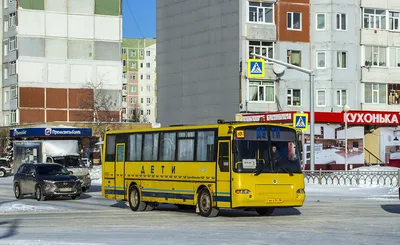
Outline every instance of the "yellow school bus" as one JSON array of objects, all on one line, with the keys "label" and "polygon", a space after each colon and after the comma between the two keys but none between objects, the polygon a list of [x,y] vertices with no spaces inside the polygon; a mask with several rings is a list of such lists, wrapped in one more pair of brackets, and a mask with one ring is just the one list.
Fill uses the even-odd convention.
[{"label": "yellow school bus", "polygon": [[172,126],[161,128],[109,131],[105,133],[102,160],[102,195],[106,198],[129,201],[130,208],[134,211],[140,211],[151,210],[160,203],[174,204],[181,208],[191,206],[196,208],[196,212],[205,217],[212,217],[218,215],[220,209],[237,209],[254,210],[260,215],[271,215],[276,207],[301,207],[305,199],[304,178],[301,168],[297,133],[294,128],[288,126],[259,122],[225,122],[219,119],[217,124],[207,125]]}]

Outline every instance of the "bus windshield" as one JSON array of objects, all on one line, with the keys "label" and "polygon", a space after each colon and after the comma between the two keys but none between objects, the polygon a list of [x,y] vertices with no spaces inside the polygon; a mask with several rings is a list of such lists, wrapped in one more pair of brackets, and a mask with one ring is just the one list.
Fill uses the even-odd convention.
[{"label": "bus windshield", "polygon": [[234,162],[235,162],[233,170],[240,173],[269,173],[273,172],[294,174],[292,173],[301,173],[300,157],[299,150],[297,143],[296,131],[292,129],[278,126],[249,126],[251,127],[236,128],[233,146]]}]

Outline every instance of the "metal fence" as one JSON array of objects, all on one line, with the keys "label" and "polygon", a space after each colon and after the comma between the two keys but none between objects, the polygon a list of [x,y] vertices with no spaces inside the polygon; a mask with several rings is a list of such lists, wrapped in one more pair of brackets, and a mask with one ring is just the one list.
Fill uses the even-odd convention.
[{"label": "metal fence", "polygon": [[331,171],[321,170],[313,171],[307,170],[303,171],[305,178],[306,183],[311,183],[323,185],[340,185],[363,186],[379,186],[396,187],[400,187],[400,169],[397,171],[362,171],[358,170],[348,171]]}]

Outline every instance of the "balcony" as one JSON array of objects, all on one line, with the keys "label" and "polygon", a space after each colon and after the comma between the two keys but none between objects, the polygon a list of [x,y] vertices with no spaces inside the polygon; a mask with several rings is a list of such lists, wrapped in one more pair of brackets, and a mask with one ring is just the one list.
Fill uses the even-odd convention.
[{"label": "balcony", "polygon": [[127,108],[127,102],[122,102],[122,108]]},{"label": "balcony", "polygon": [[122,96],[127,96],[128,94],[127,90],[122,90]]},{"label": "balcony", "polygon": [[128,119],[128,115],[126,113],[122,113],[122,118],[123,120],[127,120]]},{"label": "balcony", "polygon": [[400,85],[400,68],[382,67],[370,67],[366,66],[362,68],[361,73],[361,77],[363,82],[377,82],[375,81],[385,82],[390,81],[390,83],[399,83]]},{"label": "balcony", "polygon": [[276,40],[276,25],[274,24],[262,24],[250,23],[246,23],[244,36],[248,39],[263,40]]},{"label": "balcony", "polygon": [[126,78],[122,78],[122,84],[124,85],[128,84],[128,79]]}]

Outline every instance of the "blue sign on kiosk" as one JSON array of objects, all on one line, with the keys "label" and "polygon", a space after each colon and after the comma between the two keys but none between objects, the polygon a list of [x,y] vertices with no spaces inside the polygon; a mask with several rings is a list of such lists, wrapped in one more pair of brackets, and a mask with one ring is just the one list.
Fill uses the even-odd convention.
[{"label": "blue sign on kiosk", "polygon": [[64,127],[38,127],[34,128],[16,128],[10,129],[10,138],[29,137],[91,137],[92,135],[92,129],[90,128],[84,128]]}]

